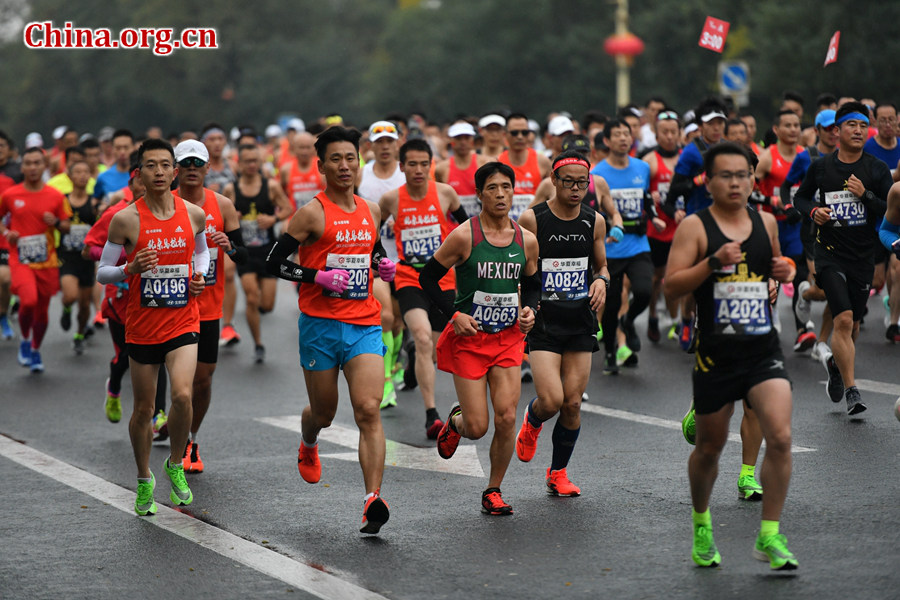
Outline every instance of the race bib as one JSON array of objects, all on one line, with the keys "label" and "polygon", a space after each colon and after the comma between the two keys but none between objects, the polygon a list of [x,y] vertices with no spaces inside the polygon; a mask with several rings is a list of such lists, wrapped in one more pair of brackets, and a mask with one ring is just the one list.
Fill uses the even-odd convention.
[{"label": "race bib", "polygon": [[515,324],[518,317],[519,304],[518,293],[499,294],[476,291],[473,297],[471,310],[470,314],[479,324],[482,331],[489,333],[495,333],[503,330]]},{"label": "race bib", "polygon": [[141,274],[141,282],[140,303],[142,307],[155,308],[177,308],[186,306],[188,301],[188,288],[190,269],[188,264],[179,264],[177,265],[161,265]]},{"label": "race bib", "polygon": [[865,205],[851,192],[844,190],[845,191],[824,192],[827,207],[832,209],[831,218],[835,222],[835,226],[854,226],[865,225],[867,222],[867,213]]},{"label": "race bib", "polygon": [[770,313],[768,306],[769,299],[768,284],[764,282],[715,282],[713,291],[715,318],[714,323],[715,333],[719,334],[762,335],[770,332],[772,327]]},{"label": "race bib", "polygon": [[209,258],[210,256],[209,268],[205,277],[205,282],[207,286],[212,286],[216,284],[217,280],[217,271],[219,252],[219,246],[211,246],[209,249]]},{"label": "race bib", "polygon": [[326,260],[326,271],[337,269],[344,269],[350,273],[348,287],[340,294],[323,289],[323,295],[329,297],[357,300],[366,299],[369,295],[369,279],[371,256],[367,254],[338,254],[328,253]]},{"label": "race bib", "polygon": [[318,194],[318,190],[316,188],[315,190],[305,191],[294,191],[293,197],[294,203],[297,209],[301,208],[307,204]]},{"label": "race bib", "polygon": [[464,196],[460,195],[459,198],[461,206],[469,217],[477,215],[481,212],[482,207],[477,195],[468,195]]},{"label": "race bib", "polygon": [[534,194],[514,194],[513,196],[512,205],[508,216],[515,221],[518,221],[518,219],[521,215],[528,207],[534,199]]},{"label": "race bib", "polygon": [[245,246],[250,247],[261,247],[267,244],[269,240],[268,233],[265,229],[260,229],[257,219],[242,219],[240,222],[242,236]]},{"label": "race bib", "polygon": [[441,243],[441,231],[439,223],[431,225],[403,229],[401,233],[401,237],[404,259],[407,262],[418,266],[423,265],[429,261]]},{"label": "race bib", "polygon": [[18,239],[17,245],[19,261],[21,264],[42,263],[48,261],[48,253],[47,238],[45,234],[37,234],[39,235],[23,236]]},{"label": "race bib", "polygon": [[568,301],[579,300],[587,297],[589,289],[588,280],[588,257],[580,257],[578,258],[545,258],[541,260],[542,296],[542,301]]},{"label": "race bib", "polygon": [[90,229],[90,225],[84,224],[72,224],[68,233],[63,235],[60,245],[65,251],[76,252],[80,252],[84,246],[84,241],[87,234]]},{"label": "race bib", "polygon": [[644,191],[640,188],[611,189],[611,195],[621,216],[624,221],[634,221],[640,219],[643,211],[643,203]]}]

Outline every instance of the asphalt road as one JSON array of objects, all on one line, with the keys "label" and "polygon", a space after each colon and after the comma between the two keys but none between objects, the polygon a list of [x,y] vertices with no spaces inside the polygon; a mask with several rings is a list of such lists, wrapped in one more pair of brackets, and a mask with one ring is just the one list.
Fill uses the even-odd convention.
[{"label": "asphalt road", "polygon": [[[354,449],[356,436],[345,387],[333,430],[322,435],[323,479],[317,486],[304,483],[296,472],[297,418],[307,399],[297,356],[295,293],[282,284],[275,312],[262,319],[268,358],[264,365],[252,364],[252,345],[240,305],[236,324],[245,341],[220,353],[212,407],[201,430],[200,446],[207,471],[188,477],[196,500],[187,508],[172,511],[162,467],[168,445],[154,447],[150,465],[157,475],[158,516],[142,519],[130,512],[136,483],[128,433],[130,381],[125,377],[123,422],[111,425],[103,416],[104,385],[111,348],[106,330],[99,331],[83,356],[75,356],[58,324],[59,299],[52,301],[51,326],[43,351],[46,373],[35,376],[15,364],[16,342],[0,342],[0,598],[259,598],[696,598],[897,598],[900,593],[900,478],[900,426],[892,411],[900,389],[899,348],[884,342],[880,297],[870,300],[871,315],[858,344],[857,374],[868,411],[852,420],[824,394],[824,371],[818,363],[790,351],[792,335],[781,335],[794,385],[794,469],[781,527],[801,565],[793,574],[774,573],[750,556],[760,516],[760,505],[737,500],[740,443],[726,446],[712,500],[713,527],[724,564],[713,570],[696,569],[690,558],[691,532],[686,463],[690,450],[678,426],[689,402],[691,358],[669,340],[654,346],[645,340],[638,368],[605,378],[596,354],[581,434],[568,472],[584,493],[579,498],[554,498],[545,494],[543,478],[550,459],[552,421],[541,437],[536,458],[525,465],[514,458],[503,486],[504,498],[516,508],[513,517],[489,517],[480,513],[480,493],[485,486],[490,438],[464,443],[452,461],[442,461],[425,435],[422,402],[417,391],[399,393],[399,407],[381,413],[389,445],[382,494],[391,507],[391,518],[377,538],[358,534],[364,488]],[[440,373],[437,385],[439,411],[445,416],[455,397],[450,376]],[[520,409],[533,394],[532,384],[522,388]],[[781,302],[782,319],[787,323],[789,302]],[[731,424],[738,431],[740,408]],[[637,329],[644,336],[645,317]]]}]

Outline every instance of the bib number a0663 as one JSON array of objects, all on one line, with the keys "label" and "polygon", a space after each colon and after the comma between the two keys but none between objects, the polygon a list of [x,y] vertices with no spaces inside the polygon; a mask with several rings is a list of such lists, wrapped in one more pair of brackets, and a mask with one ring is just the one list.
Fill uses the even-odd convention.
[{"label": "bib number a0663", "polygon": [[471,315],[479,324],[482,330],[488,333],[495,333],[514,325],[518,318],[519,302],[518,293],[491,293],[476,291],[472,301]]}]

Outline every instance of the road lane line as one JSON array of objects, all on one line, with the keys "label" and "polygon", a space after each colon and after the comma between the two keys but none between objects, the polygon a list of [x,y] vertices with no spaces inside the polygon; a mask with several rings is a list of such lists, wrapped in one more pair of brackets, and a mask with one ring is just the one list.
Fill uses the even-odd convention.
[{"label": "road lane line", "polygon": [[900,385],[865,379],[856,379],[855,381],[856,385],[860,390],[890,395],[896,398],[896,397],[900,396]]},{"label": "road lane line", "polygon": [[[646,415],[615,409],[607,408],[593,404],[581,403],[581,410],[584,412],[589,412],[613,418],[635,422],[675,430],[681,432],[682,427],[680,421],[674,421]],[[792,452],[796,453],[809,452],[813,452],[817,449],[796,445],[792,445]],[[740,442],[741,440],[739,433],[730,432],[728,436],[728,441]]]},{"label": "road lane line", "polygon": [[151,517],[137,517],[133,510],[135,492],[119,486],[4,436],[0,434],[0,455],[131,515],[193,542],[218,554],[325,600],[387,600],[385,597],[227,532],[193,517],[158,503],[158,514]]}]

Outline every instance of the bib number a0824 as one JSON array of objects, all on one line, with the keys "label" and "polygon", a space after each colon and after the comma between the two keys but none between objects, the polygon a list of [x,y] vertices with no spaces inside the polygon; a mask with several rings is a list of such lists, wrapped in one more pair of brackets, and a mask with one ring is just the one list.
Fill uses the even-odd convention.
[{"label": "bib number a0824", "polygon": [[568,301],[577,300],[587,297],[588,293],[587,275],[588,257],[578,257],[576,258],[545,258],[541,260],[542,296],[542,301]]}]

